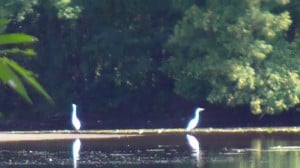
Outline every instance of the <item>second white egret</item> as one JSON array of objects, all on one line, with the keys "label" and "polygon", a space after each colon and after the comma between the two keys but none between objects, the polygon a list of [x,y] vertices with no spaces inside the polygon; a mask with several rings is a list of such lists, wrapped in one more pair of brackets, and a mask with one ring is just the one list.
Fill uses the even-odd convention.
[{"label": "second white egret", "polygon": [[195,115],[194,118],[190,120],[186,128],[186,131],[190,131],[194,129],[194,127],[195,129],[199,121],[200,112],[204,111],[204,108],[199,108],[201,107],[197,108],[195,111]]},{"label": "second white egret", "polygon": [[74,127],[77,131],[80,129],[81,125],[80,120],[78,118],[76,112],[77,114],[77,108],[76,104],[72,104],[73,111],[72,112],[72,123]]}]

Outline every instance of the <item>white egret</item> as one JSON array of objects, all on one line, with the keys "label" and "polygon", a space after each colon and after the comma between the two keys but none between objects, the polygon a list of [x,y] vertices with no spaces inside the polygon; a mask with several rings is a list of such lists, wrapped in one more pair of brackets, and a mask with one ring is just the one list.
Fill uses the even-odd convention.
[{"label": "white egret", "polygon": [[76,130],[77,131],[80,129],[81,125],[80,121],[77,116],[76,112],[77,110],[77,106],[74,104],[72,104],[73,111],[72,112],[72,123],[74,127]]},{"label": "white egret", "polygon": [[199,121],[199,115],[201,114],[198,114],[202,111],[204,111],[204,108],[200,108],[200,107],[195,110],[195,115],[193,119],[189,121],[189,122],[186,128],[186,131],[190,131],[194,129],[194,127],[195,129]]}]

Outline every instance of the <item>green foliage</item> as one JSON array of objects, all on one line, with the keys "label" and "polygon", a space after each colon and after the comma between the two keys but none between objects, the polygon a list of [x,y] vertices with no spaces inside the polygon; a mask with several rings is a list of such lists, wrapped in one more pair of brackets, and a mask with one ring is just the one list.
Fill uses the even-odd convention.
[{"label": "green foliage", "polygon": [[[49,102],[53,103],[53,100],[51,98],[42,87],[35,79],[35,75],[30,71],[25,69],[16,62],[11,59],[2,56],[1,58],[0,56],[0,79],[6,84],[7,84],[26,100],[27,102],[32,103],[22,82],[19,77],[20,76],[21,77],[31,86],[37,91],[45,97]],[[0,35],[0,46],[3,45],[11,44],[30,43],[34,42],[36,38],[32,36],[24,34],[4,34]],[[11,50],[8,49],[0,51],[0,53],[8,53],[12,54],[17,52],[20,53],[31,56],[34,55],[34,50],[30,49],[23,50],[19,48],[14,48]]]},{"label": "green foliage", "polygon": [[[133,113],[142,113],[146,111],[151,111],[152,106],[157,100],[157,96],[161,95],[162,90],[171,93],[171,88],[166,88],[162,89],[163,85],[160,85],[164,80],[159,69],[160,61],[164,55],[162,45],[167,39],[169,34],[172,32],[172,28],[181,14],[187,7],[191,5],[192,1],[180,0],[169,0],[161,2],[154,2],[151,0],[142,1],[136,0],[131,1],[115,0],[113,1],[107,0],[101,1],[41,1],[37,7],[35,13],[29,15],[29,19],[21,25],[28,32],[39,38],[37,53],[43,56],[31,62],[32,69],[36,72],[39,72],[40,78],[52,94],[59,104],[57,104],[58,108],[65,108],[71,102],[81,102],[87,109],[84,111],[99,111],[108,112],[115,111],[122,108]],[[80,9],[80,13],[69,15],[61,11],[67,11],[69,7]],[[34,67],[36,63],[40,67]],[[140,98],[144,93],[144,99]],[[39,17],[35,18],[37,12]],[[59,91],[56,86],[60,86]],[[133,104],[130,102],[137,102]]]},{"label": "green foliage", "polygon": [[34,12],[33,11],[33,7],[38,4],[38,1],[40,0],[25,0],[27,1],[21,0],[1,0],[0,3],[0,19],[12,19],[15,21],[23,21],[25,18],[26,14]]},{"label": "green foliage", "polygon": [[71,0],[55,0],[57,1],[53,1],[54,5],[57,9],[58,10],[57,14],[58,18],[63,19],[69,20],[73,20],[78,19],[79,16],[82,10],[82,8],[80,6],[73,3],[72,2]]},{"label": "green foliage", "polygon": [[[11,33],[9,34],[0,34],[0,46],[4,46],[22,44],[28,44],[33,43],[38,40],[36,38],[36,37],[22,33]],[[5,47],[2,47],[1,51],[0,49],[0,54],[1,56],[18,55],[31,56],[35,56],[36,54],[36,53],[33,49],[29,48],[24,48],[26,49],[16,47],[5,49]],[[6,27],[5,23],[9,23],[4,21],[3,22],[3,26],[0,22],[0,27]]]},{"label": "green foliage", "polygon": [[23,83],[25,82],[45,98],[49,103],[54,103],[52,99],[43,88],[36,80],[36,75],[30,71],[24,68],[11,58],[19,55],[31,57],[36,56],[36,52],[28,45],[35,43],[38,39],[36,37],[23,33],[4,33],[12,19],[15,22],[19,22],[25,20],[25,15],[33,11],[33,6],[37,4],[37,0],[20,1],[18,0],[4,0],[0,2],[0,52],[0,80],[14,90],[23,98],[29,103],[33,103],[32,102]]},{"label": "green foliage", "polygon": [[12,33],[10,34],[4,34],[0,35],[0,45],[17,44],[32,43],[38,40],[34,37],[30,35],[19,33]]},{"label": "green foliage", "polygon": [[[145,116],[149,113],[153,112],[161,115],[167,111],[165,107],[172,98],[176,97],[172,91],[173,84],[169,77],[174,80],[175,93],[195,102],[206,101],[234,106],[248,104],[253,113],[275,113],[289,109],[299,103],[299,61],[298,57],[299,51],[297,39],[289,43],[284,40],[287,30],[291,31],[291,26],[298,28],[299,2],[292,0],[290,4],[285,0],[246,0],[242,1],[234,0],[223,1],[219,0],[200,1],[188,0],[167,0],[163,1],[143,0],[107,0],[95,1],[73,0],[5,0],[0,2],[0,32],[27,32],[23,34],[6,34],[0,41],[1,68],[6,75],[2,75],[1,80],[20,94],[29,101],[24,82],[42,94],[46,99],[50,99],[37,82],[35,75],[21,67],[26,67],[39,74],[39,79],[56,100],[57,104],[55,111],[42,102],[37,103],[30,111],[43,113],[40,116],[52,116],[54,112],[67,113],[70,102],[74,102],[84,107],[83,111],[108,113],[123,114],[128,117],[141,115]],[[30,57],[37,55],[43,55],[28,61],[22,61],[21,54]],[[36,52],[29,46],[36,41],[36,36],[40,40],[36,45]],[[9,102],[6,95],[1,93],[0,99]],[[7,75],[13,76],[13,83]]]},{"label": "green foliage", "polygon": [[13,45],[31,43],[37,41],[35,37],[26,34],[18,33],[12,33],[10,34],[0,34],[0,46],[5,49],[0,50],[0,80],[9,86],[14,90],[28,102],[32,104],[32,102],[20,78],[21,77],[32,87],[38,92],[46,98],[49,102],[53,103],[52,99],[46,92],[38,82],[36,81],[35,76],[31,71],[25,69],[16,62],[10,59],[5,56],[8,55],[21,54],[25,56],[32,56],[36,55],[35,51],[30,48],[24,49],[15,47],[13,48],[4,47],[8,45]]},{"label": "green foliage", "polygon": [[292,22],[289,12],[285,11],[273,13],[274,9],[279,7],[288,3],[288,0],[246,1],[232,0],[224,2],[217,0],[207,1],[205,7],[200,8],[195,5],[186,11],[185,15],[181,21],[175,26],[174,33],[168,41],[167,46],[172,55],[164,65],[163,70],[175,79],[175,91],[180,94],[192,100],[200,100],[204,98],[212,103],[221,103],[233,106],[249,104],[253,113],[256,114],[267,113],[271,114],[287,110],[292,107],[300,103],[299,98],[300,98],[299,85],[300,87],[299,66],[300,60],[296,57],[299,53],[299,48],[294,42],[290,43],[286,42],[284,38],[284,34],[289,28]]},{"label": "green foliage", "polygon": [[9,65],[10,60],[7,59],[9,58],[3,57],[1,58],[0,59],[0,77],[1,81],[8,85],[13,89],[27,101],[31,103],[32,103],[29,97],[23,84],[17,75],[11,68]]},{"label": "green foliage", "polygon": [[18,54],[29,56],[35,56],[37,55],[35,51],[33,49],[27,48],[29,49],[12,48],[10,49],[6,49],[0,50],[0,55],[20,55]]},{"label": "green foliage", "polygon": [[28,84],[32,87],[39,93],[46,98],[49,102],[53,103],[53,101],[52,99],[38,82],[36,81],[35,76],[31,71],[25,69],[14,61],[13,60],[5,59],[5,57],[3,62],[9,65],[10,67],[11,68],[26,81],[27,85]]}]

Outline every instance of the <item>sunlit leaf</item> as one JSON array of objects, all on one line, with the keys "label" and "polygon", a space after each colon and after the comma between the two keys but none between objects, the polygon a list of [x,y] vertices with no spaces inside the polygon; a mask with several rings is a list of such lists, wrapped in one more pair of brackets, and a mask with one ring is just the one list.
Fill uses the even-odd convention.
[{"label": "sunlit leaf", "polygon": [[13,33],[9,34],[1,34],[0,37],[0,45],[15,44],[28,43],[32,43],[38,40],[37,39],[37,38],[33,36],[21,33]]},{"label": "sunlit leaf", "polygon": [[38,54],[32,49],[24,49],[26,50],[21,50],[21,52],[23,55],[30,56],[35,56]]},{"label": "sunlit leaf", "polygon": [[17,48],[14,48],[10,49],[0,50],[0,54],[3,55],[12,55],[21,54],[27,56],[31,56],[29,57],[35,56],[37,55],[35,51],[32,49],[23,49],[25,50]]},{"label": "sunlit leaf", "polygon": [[12,60],[6,59],[7,64],[13,69],[31,86],[35,89],[51,103],[55,103],[54,102],[52,99],[43,88],[36,80],[34,75],[31,71],[27,70],[22,67],[16,62]]},{"label": "sunlit leaf", "polygon": [[25,99],[27,102],[32,103],[32,102],[28,95],[26,90],[18,76],[16,74],[10,67],[6,62],[7,62],[6,59],[8,58],[2,57],[4,58],[0,58],[0,80],[1,80],[6,84],[9,86]]}]

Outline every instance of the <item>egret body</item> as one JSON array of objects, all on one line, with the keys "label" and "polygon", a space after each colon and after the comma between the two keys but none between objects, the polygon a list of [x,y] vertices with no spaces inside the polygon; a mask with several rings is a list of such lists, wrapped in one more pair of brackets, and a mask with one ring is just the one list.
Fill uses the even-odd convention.
[{"label": "egret body", "polygon": [[77,131],[80,129],[81,125],[80,121],[77,116],[76,112],[77,110],[77,106],[74,104],[72,104],[73,111],[72,112],[72,123],[74,127]]},{"label": "egret body", "polygon": [[197,108],[195,112],[195,114],[194,118],[190,120],[186,128],[186,131],[190,131],[194,129],[194,127],[195,129],[199,121],[199,116],[201,111],[204,111],[204,108]]}]

